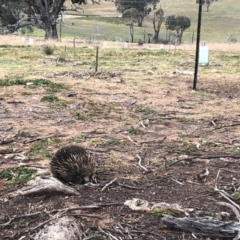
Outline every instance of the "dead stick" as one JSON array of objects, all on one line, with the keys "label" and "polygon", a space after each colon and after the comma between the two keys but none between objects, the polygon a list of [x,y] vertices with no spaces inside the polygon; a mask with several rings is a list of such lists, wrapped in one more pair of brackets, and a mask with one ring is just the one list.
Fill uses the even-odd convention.
[{"label": "dead stick", "polygon": [[66,210],[61,211],[63,212],[57,212],[54,216],[47,220],[37,225],[36,227],[30,229],[32,230],[32,231],[37,229],[42,226],[54,219],[58,218],[64,214],[64,213],[68,211]]},{"label": "dead stick", "polygon": [[126,138],[134,144],[137,145],[137,143],[132,140],[130,136],[126,137],[122,134],[119,134],[123,137]]},{"label": "dead stick", "polygon": [[109,186],[114,183],[117,179],[118,178],[114,178],[111,182],[108,183],[103,187],[101,191],[103,191]]},{"label": "dead stick", "polygon": [[95,215],[85,214],[79,214],[75,213],[77,214],[66,214],[69,216],[75,216],[86,217],[99,219],[103,219],[104,217],[99,216]]},{"label": "dead stick", "polygon": [[55,135],[51,135],[40,137],[34,138],[36,139],[32,139],[25,141],[24,140],[24,144],[30,143],[36,141],[37,141],[47,138],[61,137],[65,137],[68,135],[64,134],[57,134]]},{"label": "dead stick", "polygon": [[231,127],[239,126],[240,124],[240,123],[235,123],[237,124],[227,125],[219,127],[216,128],[210,131],[211,132],[212,132],[219,129]]},{"label": "dead stick", "polygon": [[235,214],[238,219],[239,223],[240,221],[240,214],[236,207],[228,203],[224,202],[217,202],[217,204],[221,206],[225,206],[231,208],[231,209]]},{"label": "dead stick", "polygon": [[240,209],[239,205],[238,205],[229,198],[217,188],[213,189],[221,194],[219,195],[221,195],[226,199],[239,210],[240,210]]},{"label": "dead stick", "polygon": [[185,185],[185,184],[173,178],[170,178],[171,180],[181,185]]},{"label": "dead stick", "polygon": [[46,213],[52,213],[62,211],[70,211],[82,209],[95,209],[101,207],[97,205],[85,205],[87,206],[82,206],[70,208],[56,209],[54,209],[50,211],[46,211]]},{"label": "dead stick", "polygon": [[147,172],[148,172],[148,169],[141,165],[141,161],[142,161],[141,157],[137,154],[136,155],[139,160],[138,163],[139,166]]},{"label": "dead stick", "polygon": [[120,183],[118,183],[118,185],[123,187],[131,189],[142,190],[143,188],[136,187],[122,184]]},{"label": "dead stick", "polygon": [[110,233],[105,231],[99,227],[98,226],[99,231],[108,236],[108,238],[109,236],[111,240],[113,237],[114,240],[118,240],[118,238],[117,238]]},{"label": "dead stick", "polygon": [[144,121],[140,121],[140,125],[141,124],[143,128],[147,128],[146,127],[143,122]]},{"label": "dead stick", "polygon": [[155,139],[144,141],[137,142],[140,144],[144,143],[148,143],[153,142],[160,143],[164,142],[164,140],[168,137],[165,137],[161,139]]}]

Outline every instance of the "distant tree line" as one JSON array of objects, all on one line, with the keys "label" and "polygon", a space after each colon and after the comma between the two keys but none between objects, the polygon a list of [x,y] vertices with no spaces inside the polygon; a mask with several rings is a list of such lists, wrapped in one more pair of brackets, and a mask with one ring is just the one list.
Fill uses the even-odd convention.
[{"label": "distant tree line", "polygon": [[[5,0],[0,0],[0,26],[6,28],[8,32],[14,32],[19,29],[30,31],[32,31],[32,27],[36,27],[45,31],[45,38],[58,39],[57,26],[61,13],[67,10],[66,4],[67,0]],[[191,23],[189,18],[185,16],[177,16],[173,15],[165,17],[163,8],[157,6],[161,0],[115,0],[115,4],[117,11],[121,12],[123,18],[130,20],[131,27],[135,23],[141,28],[145,18],[152,23],[154,31],[152,38],[154,42],[158,42],[161,27],[164,22],[167,30],[176,31],[176,36],[181,44],[183,32],[190,27]],[[82,4],[87,4],[87,0],[68,0],[70,2],[75,6],[75,4],[81,5]],[[201,0],[206,2],[211,0]]]},{"label": "distant tree line", "polygon": [[134,0],[130,1],[122,0],[116,0],[115,3],[117,10],[122,13],[122,17],[130,20],[131,24],[137,23],[138,27],[141,27],[144,19],[145,18],[153,24],[154,34],[152,38],[154,42],[159,42],[159,36],[161,27],[164,22],[167,30],[176,31],[176,35],[179,43],[183,42],[182,41],[182,37],[183,33],[186,29],[190,27],[191,23],[190,19],[185,16],[175,16],[177,15],[164,16],[164,10],[160,7],[156,7],[160,0]]}]

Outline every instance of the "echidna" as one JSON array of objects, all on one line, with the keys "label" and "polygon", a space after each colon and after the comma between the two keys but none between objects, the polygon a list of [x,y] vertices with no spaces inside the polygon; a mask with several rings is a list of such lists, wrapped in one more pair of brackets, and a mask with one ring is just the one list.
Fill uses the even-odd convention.
[{"label": "echidna", "polygon": [[63,147],[58,150],[52,158],[50,165],[51,173],[52,171],[53,176],[63,182],[79,183],[83,184],[90,181],[95,181],[95,162],[92,155],[88,154],[84,148],[79,146],[73,145],[69,145]]}]

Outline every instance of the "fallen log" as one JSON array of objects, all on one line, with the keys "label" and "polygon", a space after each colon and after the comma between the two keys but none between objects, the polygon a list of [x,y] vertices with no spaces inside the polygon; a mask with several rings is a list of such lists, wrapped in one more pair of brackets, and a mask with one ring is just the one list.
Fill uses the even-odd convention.
[{"label": "fallen log", "polygon": [[220,221],[215,219],[211,217],[202,217],[195,219],[186,217],[180,218],[173,217],[169,215],[164,215],[161,219],[169,228],[173,228],[187,232],[204,235],[204,236],[215,237],[228,238],[232,239],[237,236],[240,231],[240,224],[239,222],[231,221]]}]

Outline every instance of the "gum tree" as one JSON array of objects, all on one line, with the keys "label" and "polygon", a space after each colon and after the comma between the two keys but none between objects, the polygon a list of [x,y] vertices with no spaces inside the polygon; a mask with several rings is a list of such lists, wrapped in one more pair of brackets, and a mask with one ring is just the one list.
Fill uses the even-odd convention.
[{"label": "gum tree", "polygon": [[[51,38],[52,39],[58,39],[57,29],[57,25],[59,16],[62,11],[67,10],[64,6],[65,0],[0,0],[0,15],[2,26],[6,26],[6,27],[10,32],[14,32],[20,28],[28,26],[32,26],[36,27],[45,31],[45,38],[47,39]],[[71,0],[73,4],[85,4],[87,0]]]},{"label": "gum tree", "polygon": [[162,8],[159,8],[156,12],[155,10],[152,20],[153,26],[155,34],[154,33],[153,40],[156,42],[158,42],[159,38],[159,35],[161,26],[165,19],[164,14],[164,10],[163,12]]},{"label": "gum tree", "polygon": [[[136,9],[133,11],[137,11],[138,13],[138,26],[141,27],[142,25],[143,19],[150,14],[150,12],[156,9],[157,3],[161,2],[159,1],[161,0],[133,0],[129,1],[123,0],[115,0],[115,5],[118,12],[123,13],[127,10],[130,9]],[[134,15],[136,15],[135,12]]]},{"label": "gum tree", "polygon": [[181,16],[171,15],[166,18],[165,23],[166,29],[169,30],[176,31],[178,40],[179,40],[179,45],[182,41],[182,37],[183,33],[186,29],[190,27],[191,23],[190,19],[188,17],[184,16]]}]

